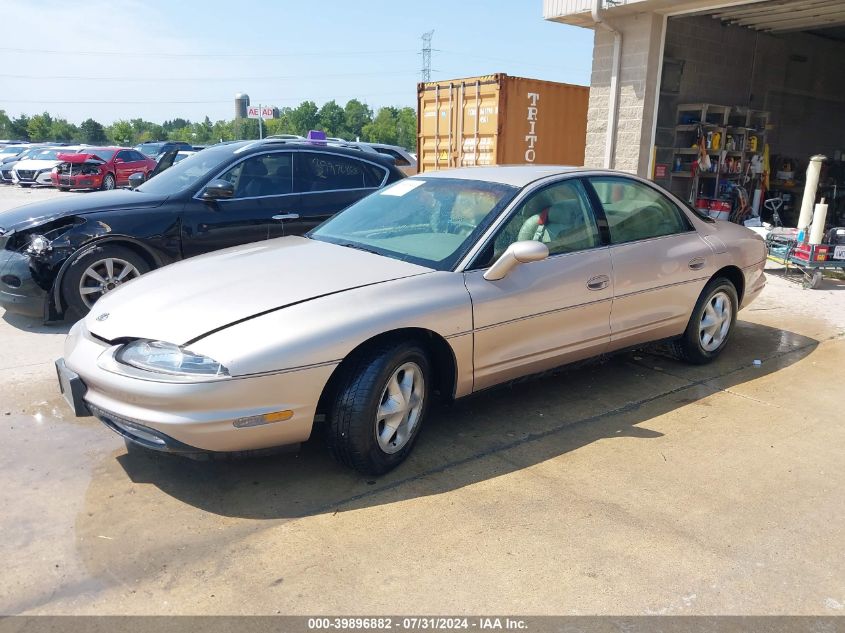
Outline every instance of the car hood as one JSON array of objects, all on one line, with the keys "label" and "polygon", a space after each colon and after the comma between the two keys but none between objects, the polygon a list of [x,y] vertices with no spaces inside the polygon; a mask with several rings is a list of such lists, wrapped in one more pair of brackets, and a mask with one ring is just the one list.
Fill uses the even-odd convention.
[{"label": "car hood", "polygon": [[146,275],[103,297],[86,318],[86,327],[96,336],[109,341],[128,338],[145,338],[183,345],[238,322],[285,307],[365,286],[432,272],[429,268],[358,250],[300,237],[287,237],[240,246],[185,260]]},{"label": "car hood", "polygon": [[76,153],[68,154],[60,153],[56,155],[60,161],[75,164],[89,162],[101,164],[107,162],[95,154],[85,153]]},{"label": "car hood", "polygon": [[17,162],[16,169],[31,170],[36,170],[53,167],[62,162],[56,159],[24,159]]},{"label": "car hood", "polygon": [[94,192],[80,196],[68,196],[22,206],[0,212],[0,227],[6,231],[23,229],[62,217],[111,210],[135,208],[149,208],[159,206],[166,200],[167,196],[148,194],[137,191],[123,190],[113,190],[111,191]]}]

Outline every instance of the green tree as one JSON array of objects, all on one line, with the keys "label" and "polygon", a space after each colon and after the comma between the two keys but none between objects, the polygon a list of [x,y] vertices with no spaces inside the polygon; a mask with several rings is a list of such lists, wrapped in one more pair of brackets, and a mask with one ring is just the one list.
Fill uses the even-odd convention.
[{"label": "green tree", "polygon": [[363,137],[365,141],[389,144],[397,144],[397,119],[399,111],[396,107],[386,106],[379,109],[373,121],[365,125],[363,129]]},{"label": "green tree", "polygon": [[212,128],[212,141],[215,142],[228,141],[235,140],[236,137],[234,133],[234,121],[218,120],[220,121],[215,122]]},{"label": "green tree", "polygon": [[22,114],[10,121],[10,135],[11,139],[20,140],[30,140],[28,129],[28,126],[30,119],[27,115]]},{"label": "green tree", "polygon": [[4,110],[0,109],[0,138],[7,139],[11,139],[12,125],[12,121],[9,117]]},{"label": "green tree", "polygon": [[82,142],[88,144],[103,144],[108,142],[103,126],[98,122],[89,117],[79,125],[79,137]]},{"label": "green tree", "polygon": [[293,133],[305,136],[309,130],[316,129],[319,125],[319,116],[318,118],[319,109],[313,101],[304,101],[296,108],[292,109],[289,113],[289,117]]},{"label": "green tree", "polygon": [[49,113],[45,112],[39,115],[35,115],[28,121],[27,129],[30,140],[37,142],[51,140],[51,129],[53,120]]},{"label": "green tree", "polygon": [[125,120],[118,120],[107,128],[107,134],[111,141],[118,145],[132,145],[134,138],[134,133],[133,128],[130,122]]},{"label": "green tree", "polygon": [[411,151],[416,151],[417,145],[417,119],[416,110],[411,107],[404,107],[398,112],[397,121],[397,144]]},{"label": "green tree", "polygon": [[373,114],[371,109],[366,105],[356,99],[350,99],[347,103],[344,109],[345,123],[345,127],[350,137],[350,140],[355,140],[363,136],[363,127],[372,121]]},{"label": "green tree", "polygon": [[318,114],[319,124],[323,131],[329,136],[336,137],[347,138],[349,134],[345,124],[345,111],[333,100],[325,103],[320,109]]},{"label": "green tree", "polygon": [[79,128],[64,119],[54,119],[51,126],[50,133],[50,137],[52,140],[68,142],[79,138]]}]

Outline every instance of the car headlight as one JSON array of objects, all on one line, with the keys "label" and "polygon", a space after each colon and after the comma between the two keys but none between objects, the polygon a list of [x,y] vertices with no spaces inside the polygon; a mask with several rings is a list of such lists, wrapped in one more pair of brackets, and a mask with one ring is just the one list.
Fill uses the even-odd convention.
[{"label": "car headlight", "polygon": [[29,254],[34,255],[41,255],[47,252],[51,249],[51,242],[47,237],[37,234],[31,235],[29,244],[26,249]]},{"label": "car headlight", "polygon": [[194,353],[184,348],[174,344],[165,342],[140,339],[127,344],[118,351],[115,357],[119,362],[147,371],[172,375],[181,375],[199,377],[220,377],[229,376],[228,370],[218,362],[208,357]]}]

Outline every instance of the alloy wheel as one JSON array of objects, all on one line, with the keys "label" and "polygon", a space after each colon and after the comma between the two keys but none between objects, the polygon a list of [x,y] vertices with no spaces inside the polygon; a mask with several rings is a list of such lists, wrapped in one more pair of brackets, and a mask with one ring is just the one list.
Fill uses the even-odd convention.
[{"label": "alloy wheel", "polygon": [[79,283],[79,296],[89,310],[99,298],[125,282],[140,276],[139,270],[132,264],[125,260],[117,258],[106,258],[92,263],[83,273]]},{"label": "alloy wheel", "polygon": [[733,307],[730,297],[724,292],[720,291],[713,294],[708,301],[703,312],[699,327],[699,337],[702,348],[708,352],[712,352],[719,348],[728,335],[733,319]]},{"label": "alloy wheel", "polygon": [[389,454],[398,452],[405,446],[413,435],[423,409],[425,389],[423,372],[416,363],[408,362],[396,369],[388,381],[380,398],[375,421],[375,436],[381,450]]}]

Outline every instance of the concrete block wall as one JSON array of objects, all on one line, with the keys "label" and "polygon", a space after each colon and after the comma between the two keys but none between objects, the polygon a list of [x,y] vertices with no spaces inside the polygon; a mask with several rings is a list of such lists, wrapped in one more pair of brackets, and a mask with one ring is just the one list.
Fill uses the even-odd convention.
[{"label": "concrete block wall", "polygon": [[[616,145],[613,160],[613,168],[646,175],[650,158],[650,140],[657,80],[662,22],[662,17],[652,13],[641,13],[610,21],[623,35],[619,89]],[[613,46],[613,34],[603,29],[597,29],[595,39],[588,115],[585,166],[603,168],[606,142]]]},{"label": "concrete block wall", "polygon": [[728,26],[709,16],[671,18],[667,24],[665,57],[683,60],[683,71],[679,93],[672,95],[662,94],[658,126],[667,130],[674,127],[677,103],[704,102],[743,106],[770,111],[773,127],[767,139],[774,152],[803,160],[817,152],[832,154],[835,149],[845,149],[845,65],[841,61],[845,55],[845,44],[809,34],[793,33],[770,35],[739,26]]}]

